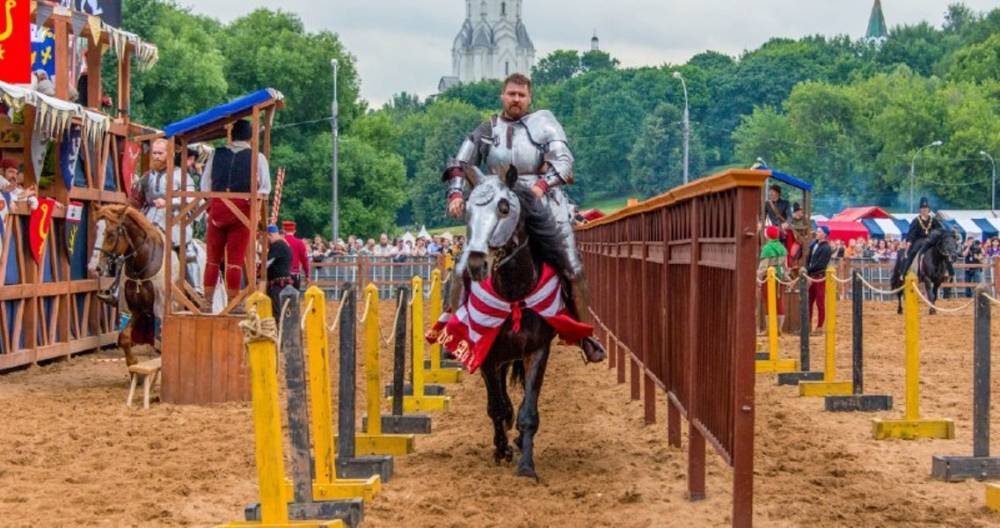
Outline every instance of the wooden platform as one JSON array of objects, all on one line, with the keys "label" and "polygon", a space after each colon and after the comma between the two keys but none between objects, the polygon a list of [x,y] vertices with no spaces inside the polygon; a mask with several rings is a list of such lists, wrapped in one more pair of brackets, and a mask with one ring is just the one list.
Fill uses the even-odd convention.
[{"label": "wooden platform", "polygon": [[160,393],[162,402],[176,404],[205,404],[250,400],[250,380],[238,317],[173,314],[165,318],[162,334],[162,377]]}]

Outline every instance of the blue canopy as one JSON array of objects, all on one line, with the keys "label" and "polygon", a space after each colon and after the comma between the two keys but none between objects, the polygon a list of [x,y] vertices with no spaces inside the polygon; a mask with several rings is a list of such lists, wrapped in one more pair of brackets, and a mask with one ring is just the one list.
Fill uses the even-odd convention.
[{"label": "blue canopy", "polygon": [[962,238],[964,239],[966,235],[965,231],[958,222],[952,219],[946,219],[948,220],[943,220],[943,224],[945,228],[957,231]]},{"label": "blue canopy", "polygon": [[791,186],[811,193],[814,187],[810,184],[793,176],[774,170],[768,169],[771,175],[770,177]]},{"label": "blue canopy", "polygon": [[901,236],[905,238],[909,230],[910,226],[910,222],[904,220],[898,219],[893,219],[893,221],[901,232]]},{"label": "blue canopy", "polygon": [[985,219],[971,219],[982,231],[984,241],[997,236],[1000,235],[1000,231],[987,220]]},{"label": "blue canopy", "polygon": [[169,125],[164,130],[165,136],[169,138],[203,128],[214,123],[218,123],[228,120],[234,116],[248,112],[258,105],[273,101],[281,101],[284,97],[279,91],[268,88],[250,94]]},{"label": "blue canopy", "polygon": [[864,226],[869,231],[871,238],[878,239],[885,239],[885,233],[877,223],[872,219],[862,219],[861,221]]}]

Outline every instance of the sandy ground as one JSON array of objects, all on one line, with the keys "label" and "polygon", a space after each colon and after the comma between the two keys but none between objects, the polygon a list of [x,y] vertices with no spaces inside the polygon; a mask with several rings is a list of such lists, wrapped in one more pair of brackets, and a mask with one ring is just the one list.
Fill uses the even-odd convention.
[{"label": "sandy ground", "polygon": [[[417,453],[396,460],[397,474],[366,512],[366,527],[558,526],[692,527],[725,525],[729,522],[731,475],[726,465],[709,451],[707,500],[693,504],[685,499],[686,451],[667,448],[662,394],[658,398],[658,424],[644,427],[641,406],[604,366],[584,366],[576,352],[560,348],[552,357],[541,403],[541,429],[537,437],[536,463],[541,483],[512,477],[512,467],[492,464],[491,425],[485,413],[485,391],[477,375],[448,390],[454,398],[452,411],[435,416],[433,436],[417,438]],[[119,355],[108,351],[0,376],[0,404],[4,409],[0,438],[0,526],[207,526],[240,518],[243,505],[257,500],[249,405],[186,407],[156,404],[149,412],[123,406],[128,381],[122,362],[101,361]],[[963,315],[922,316],[923,416],[955,419],[956,440],[876,441],[871,438],[870,414],[825,414],[821,399],[799,399],[796,387],[776,387],[773,375],[758,376],[755,519],[759,526],[998,526],[1000,517],[984,508],[982,483],[945,484],[928,478],[932,454],[971,454],[971,311]],[[903,366],[902,321],[888,304],[870,304],[866,310],[866,392],[896,395],[896,411],[880,415],[893,418],[902,414]],[[840,312],[839,379],[849,379],[849,316],[846,305]],[[783,356],[797,355],[797,341],[790,337],[782,340]],[[813,340],[813,368],[821,368],[820,337]],[[391,305],[382,305],[384,329],[392,322]],[[994,373],[993,391],[1000,394],[1000,374]]]}]

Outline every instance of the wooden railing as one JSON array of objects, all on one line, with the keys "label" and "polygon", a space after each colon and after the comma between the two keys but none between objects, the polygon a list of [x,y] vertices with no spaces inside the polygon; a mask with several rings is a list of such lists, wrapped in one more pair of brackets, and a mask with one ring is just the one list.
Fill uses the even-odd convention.
[{"label": "wooden railing", "polygon": [[633,400],[644,395],[646,423],[655,421],[656,390],[664,390],[668,398],[668,439],[671,445],[681,446],[680,417],[685,417],[689,425],[688,461],[688,491],[692,501],[705,497],[705,443],[709,443],[734,471],[733,526],[752,525],[754,425],[755,275],[759,243],[756,234],[762,188],[768,172],[737,170],[702,179],[587,225],[578,230],[578,241],[589,276],[599,337],[605,341],[620,383],[629,380]]}]

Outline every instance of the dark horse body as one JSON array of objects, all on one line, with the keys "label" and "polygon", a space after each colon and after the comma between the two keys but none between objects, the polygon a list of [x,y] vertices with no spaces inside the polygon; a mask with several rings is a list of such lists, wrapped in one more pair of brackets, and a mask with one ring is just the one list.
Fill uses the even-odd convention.
[{"label": "dark horse body", "polygon": [[[545,248],[529,239],[526,226],[532,207],[542,207],[526,189],[518,187],[517,174],[508,174],[506,182],[484,178],[479,187],[494,189],[482,194],[491,198],[476,204],[475,195],[470,196],[469,217],[469,249],[467,269],[472,280],[482,281],[488,277],[496,293],[509,302],[525,299],[537,286],[542,273]],[[505,321],[481,369],[488,395],[488,413],[494,425],[494,459],[496,463],[513,460],[514,453],[508,442],[507,432],[514,426],[514,410],[508,391],[508,377],[523,384],[524,394],[518,413],[516,424],[519,434],[514,443],[522,453],[514,474],[537,479],[533,456],[534,438],[539,426],[538,402],[552,342],[557,333],[541,316],[529,310],[523,310],[520,332],[514,332],[511,318]],[[506,229],[501,225],[506,222],[517,222],[508,239],[498,244],[496,233],[510,231],[510,223]],[[532,231],[544,230],[547,226],[533,226]]]},{"label": "dark horse body", "polygon": [[[930,232],[926,241],[913,259],[909,269],[903,269],[906,258],[897,258],[891,280],[891,289],[898,289],[904,284],[906,275],[911,271],[915,271],[917,275],[918,287],[922,285],[931,303],[935,304],[937,299],[940,286],[949,276],[951,260],[958,255],[958,243],[951,231],[941,229],[937,229]],[[898,313],[902,314],[902,300],[903,292],[897,293]],[[931,306],[930,314],[935,314],[936,310]]]}]

